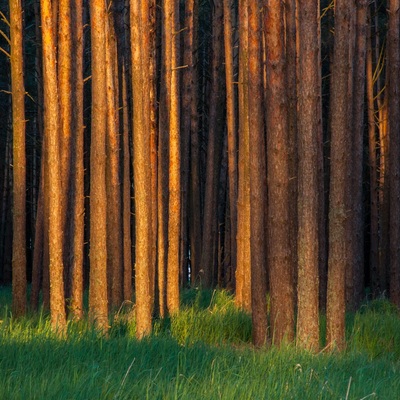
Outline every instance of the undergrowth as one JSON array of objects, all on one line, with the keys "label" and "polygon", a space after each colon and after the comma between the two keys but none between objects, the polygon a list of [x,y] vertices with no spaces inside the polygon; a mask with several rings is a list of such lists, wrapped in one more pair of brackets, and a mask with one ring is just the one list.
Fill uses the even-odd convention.
[{"label": "undergrowth", "polygon": [[69,322],[67,339],[59,339],[52,334],[48,316],[44,311],[15,320],[10,313],[10,290],[0,287],[0,399],[10,400],[55,399],[252,399],[400,399],[400,320],[397,310],[386,301],[379,300],[365,304],[357,314],[348,316],[347,349],[342,353],[327,353],[311,354],[290,346],[257,350],[251,347],[251,317],[236,309],[232,296],[224,291],[187,290],[182,295],[182,311],[171,319],[154,320],[153,336],[139,342],[135,338],[135,325],[133,307],[128,303],[114,316],[108,337],[101,336],[85,322]]}]

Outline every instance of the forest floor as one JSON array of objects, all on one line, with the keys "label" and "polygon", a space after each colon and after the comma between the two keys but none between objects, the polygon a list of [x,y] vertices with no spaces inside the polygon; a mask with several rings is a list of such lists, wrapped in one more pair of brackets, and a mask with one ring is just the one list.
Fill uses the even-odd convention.
[{"label": "forest floor", "polygon": [[[387,302],[382,300],[366,303],[356,315],[348,315],[347,332],[347,350],[337,355],[323,351],[318,354],[311,354],[289,346],[279,349],[255,350],[251,345],[251,318],[235,308],[232,297],[224,291],[213,292],[189,290],[183,294],[183,311],[171,320],[155,320],[153,336],[139,342],[134,337],[134,321],[126,317],[130,313],[120,311],[114,319],[108,338],[102,337],[88,327],[87,322],[69,323],[67,339],[60,339],[51,334],[49,318],[44,312],[17,320],[13,319],[10,312],[11,294],[9,288],[0,287],[0,400],[42,400],[141,399],[239,399],[312,399],[373,399],[400,400],[400,318],[398,312]],[[324,318],[321,316],[321,337],[324,330]]]}]

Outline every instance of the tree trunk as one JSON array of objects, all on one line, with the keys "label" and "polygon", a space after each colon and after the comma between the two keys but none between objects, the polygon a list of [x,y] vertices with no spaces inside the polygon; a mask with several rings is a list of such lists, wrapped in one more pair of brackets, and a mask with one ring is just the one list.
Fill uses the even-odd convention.
[{"label": "tree trunk", "polygon": [[26,265],[26,165],[25,142],[25,108],[24,104],[25,98],[24,78],[23,65],[23,33],[22,8],[20,0],[11,0],[10,5],[11,69],[12,113],[13,139],[13,229],[12,260],[12,290],[13,296],[12,303],[13,315],[17,317],[25,314],[27,298]]},{"label": "tree trunk", "polygon": [[249,108],[248,103],[249,99],[248,82],[248,0],[240,0],[239,5],[239,40],[240,44],[239,53],[239,125],[238,149],[239,151],[238,158],[238,199],[237,210],[238,216],[237,239],[237,259],[236,282],[236,304],[241,308],[249,312],[251,311],[251,257],[250,234],[250,147],[249,135],[250,133],[249,120]]},{"label": "tree trunk", "polygon": [[364,106],[365,92],[366,64],[367,13],[368,9],[368,1],[362,0],[357,2],[355,34],[356,37],[354,63],[353,98],[353,175],[353,194],[352,199],[353,203],[352,207],[353,213],[353,264],[353,294],[351,300],[353,306],[353,310],[357,310],[361,303],[363,294],[364,272],[364,224],[363,201],[363,156],[364,118],[365,110]]},{"label": "tree trunk", "polygon": [[116,49],[115,31],[112,16],[106,16],[106,82],[107,104],[107,124],[106,147],[107,160],[106,171],[107,209],[107,259],[109,295],[109,302],[111,307],[118,308],[121,306],[123,299],[123,264],[121,206],[121,201],[120,160],[120,146],[117,95],[118,89],[115,79],[118,75],[118,71],[114,66],[117,52]]},{"label": "tree trunk", "polygon": [[228,166],[229,192],[230,234],[231,237],[229,253],[230,257],[229,268],[236,272],[236,255],[237,251],[236,247],[237,223],[237,209],[238,187],[237,144],[237,133],[235,109],[236,103],[236,91],[234,83],[234,61],[233,46],[234,48],[232,29],[232,1],[228,0],[223,0],[224,12],[224,35],[225,57],[226,91],[226,112],[228,144]]},{"label": "tree trunk", "polygon": [[345,281],[346,271],[349,267],[349,247],[347,241],[349,236],[348,211],[350,206],[348,186],[350,185],[350,139],[348,133],[349,122],[348,109],[348,76],[350,71],[349,62],[349,49],[350,7],[347,1],[337,0],[335,12],[335,31],[334,54],[331,83],[331,152],[330,156],[331,166],[330,190],[329,229],[328,289],[327,298],[327,344],[332,347],[343,348],[345,343]]},{"label": "tree trunk", "polygon": [[267,247],[270,278],[271,308],[271,333],[276,344],[280,344],[283,340],[292,341],[294,334],[294,289],[293,274],[294,270],[293,261],[293,244],[290,239],[291,235],[290,207],[291,201],[289,160],[288,107],[286,66],[284,36],[283,3],[277,0],[271,0],[265,8],[265,32],[267,83],[266,101],[267,121],[267,141],[268,215],[268,232]]},{"label": "tree trunk", "polygon": [[299,0],[299,70],[298,99],[298,161],[298,236],[297,240],[298,250],[298,307],[297,330],[297,343],[302,347],[317,350],[319,346],[319,220],[320,207],[319,196],[324,196],[319,191],[319,175],[320,171],[316,166],[323,150],[318,139],[321,94],[318,69],[320,65],[319,36],[319,2],[307,0]]},{"label": "tree trunk", "polygon": [[44,103],[44,132],[47,149],[48,165],[52,167],[47,169],[48,179],[47,194],[48,198],[49,236],[49,250],[50,306],[52,329],[61,334],[66,331],[66,316],[65,309],[63,269],[63,250],[62,201],[60,145],[59,130],[60,126],[56,64],[55,41],[51,4],[49,0],[41,0],[41,7],[42,38],[43,54]]},{"label": "tree trunk", "polygon": [[179,2],[176,0],[165,0],[165,12],[167,12],[166,36],[168,37],[167,42],[171,48],[170,57],[171,55],[171,73],[169,85],[170,91],[169,138],[169,196],[168,219],[168,249],[167,272],[167,307],[170,314],[173,314],[179,311],[179,302],[180,243],[181,203],[181,150],[180,121],[179,98],[179,24]]},{"label": "tree trunk", "polygon": [[151,333],[152,309],[150,286],[150,274],[152,257],[151,238],[152,229],[151,208],[151,192],[147,189],[151,183],[150,144],[149,121],[145,112],[149,91],[145,91],[148,71],[145,71],[145,59],[147,55],[143,50],[142,42],[146,25],[142,18],[140,4],[134,2],[131,6],[130,12],[131,34],[132,68],[133,103],[133,158],[135,205],[135,237],[136,241],[135,256],[135,283],[136,305],[136,337],[141,338]]},{"label": "tree trunk", "polygon": [[265,346],[267,339],[267,321],[266,288],[265,227],[264,219],[265,195],[265,137],[263,111],[262,78],[263,80],[261,52],[262,43],[261,38],[261,16],[259,12],[260,6],[259,1],[250,1],[248,9],[248,25],[249,29],[248,44],[248,90],[249,124],[251,128],[249,138],[253,148],[250,160],[250,199],[251,275],[253,338],[253,343],[257,346]]},{"label": "tree trunk", "polygon": [[83,299],[83,292],[84,232],[84,125],[83,114],[84,110],[83,97],[84,82],[83,81],[83,51],[84,47],[83,42],[83,4],[82,0],[73,0],[72,6],[73,44],[73,95],[73,132],[75,132],[73,137],[72,166],[73,176],[71,180],[73,187],[71,191],[73,198],[71,202],[73,219],[72,226],[73,250],[71,266],[71,310],[72,318],[77,319],[82,319],[84,310]]},{"label": "tree trunk", "polygon": [[106,3],[101,0],[90,0],[92,60],[92,109],[90,163],[90,271],[89,294],[89,313],[97,328],[104,333],[108,331],[107,264],[107,216],[105,211],[107,206],[106,187],[106,143],[107,119],[105,111],[107,106],[106,83],[106,39],[105,35]]}]

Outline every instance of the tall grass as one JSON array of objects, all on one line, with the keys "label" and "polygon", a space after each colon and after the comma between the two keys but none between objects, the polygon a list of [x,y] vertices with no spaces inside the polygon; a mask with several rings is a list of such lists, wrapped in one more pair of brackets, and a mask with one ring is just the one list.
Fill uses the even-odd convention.
[{"label": "tall grass", "polygon": [[171,320],[155,320],[153,336],[140,342],[134,338],[134,321],[121,312],[115,320],[108,338],[100,336],[84,322],[68,324],[68,339],[59,339],[51,333],[48,316],[43,313],[16,320],[10,316],[9,292],[0,289],[0,399],[44,400],[51,399],[239,399],[400,399],[400,320],[396,310],[386,302],[375,302],[366,306],[352,318],[348,328],[348,349],[342,354],[321,353],[313,355],[290,346],[280,349],[254,350],[250,344],[251,332],[251,321],[249,316],[237,310],[230,295],[222,291],[188,291],[184,293],[182,312]]}]

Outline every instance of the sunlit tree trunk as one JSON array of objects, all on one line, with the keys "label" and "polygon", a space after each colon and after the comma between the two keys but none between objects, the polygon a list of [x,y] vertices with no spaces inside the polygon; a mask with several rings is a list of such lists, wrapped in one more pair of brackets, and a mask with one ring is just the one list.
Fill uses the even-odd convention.
[{"label": "sunlit tree trunk", "polygon": [[350,4],[345,0],[337,0],[335,11],[335,31],[334,54],[331,81],[331,148],[330,161],[331,165],[330,188],[329,231],[328,287],[327,302],[327,344],[332,347],[343,348],[345,343],[345,277],[349,262],[348,227],[348,211],[350,206],[348,186],[350,182],[349,178],[350,164],[350,137],[348,133],[349,122],[348,107],[348,76],[350,71],[349,58]]},{"label": "sunlit tree trunk", "polygon": [[70,280],[71,284],[71,314],[74,319],[82,319],[84,310],[83,299],[83,275],[84,243],[84,132],[84,127],[83,114],[84,110],[83,97],[83,17],[83,4],[82,0],[72,0],[72,12],[71,17],[72,21],[73,59],[72,82],[73,88],[72,92],[73,120],[73,148],[71,152],[72,158],[71,164],[73,173],[71,180],[73,189],[71,190],[73,198],[71,202],[73,223],[72,221],[72,242],[73,249]]},{"label": "sunlit tree trunk", "polygon": [[181,150],[179,96],[179,31],[179,2],[176,0],[165,0],[165,12],[167,13],[166,36],[170,38],[166,39],[171,48],[170,57],[171,55],[171,71],[170,82],[166,82],[170,85],[169,143],[169,196],[168,219],[168,250],[167,273],[167,306],[169,313],[173,314],[179,311],[179,302],[180,240],[181,206]]},{"label": "sunlit tree trunk", "polygon": [[293,261],[293,244],[290,239],[290,224],[294,222],[290,220],[290,206],[291,202],[289,161],[288,106],[283,15],[283,2],[276,0],[272,0],[265,6],[265,36],[267,79],[266,107],[267,111],[267,143],[268,213],[268,234],[267,245],[271,300],[271,333],[274,342],[278,344],[285,340],[292,341],[294,334],[294,287],[293,274],[294,270]]},{"label": "sunlit tree trunk", "polygon": [[107,284],[107,216],[105,211],[107,206],[106,187],[106,140],[107,122],[106,109],[107,105],[106,86],[106,38],[105,34],[106,4],[103,0],[90,0],[91,29],[92,75],[92,110],[91,133],[90,164],[90,271],[89,294],[89,313],[97,328],[105,333],[108,329],[108,307]]},{"label": "sunlit tree trunk", "polygon": [[297,329],[297,343],[302,347],[318,350],[319,344],[319,240],[320,236],[319,227],[319,196],[323,196],[323,193],[319,193],[319,171],[316,167],[322,152],[318,138],[319,133],[321,89],[318,70],[320,65],[319,36],[319,3],[312,0],[299,0],[299,66],[298,99],[299,104],[298,111],[298,233],[297,243],[298,247],[298,306]]},{"label": "sunlit tree trunk", "polygon": [[237,128],[235,111],[236,103],[236,91],[234,81],[234,56],[233,49],[234,45],[233,41],[232,22],[232,1],[228,0],[223,0],[224,12],[224,32],[226,88],[226,112],[228,144],[228,165],[229,187],[230,236],[231,236],[229,253],[230,257],[230,263],[229,267],[234,271],[236,270],[236,243],[237,221],[238,174],[237,157]]},{"label": "sunlit tree trunk", "polygon": [[13,141],[13,224],[12,267],[12,282],[13,302],[12,307],[14,316],[20,316],[24,314],[26,310],[27,293],[26,270],[26,167],[25,140],[25,96],[23,62],[23,33],[22,8],[20,0],[10,0],[10,7],[11,71],[12,111]]},{"label": "sunlit tree trunk", "polygon": [[69,298],[68,276],[70,271],[70,256],[72,249],[70,235],[71,210],[69,201],[69,195],[71,188],[71,173],[72,125],[72,47],[71,6],[71,0],[59,0],[58,10],[59,14],[58,23],[58,34],[57,65],[60,115],[60,141],[61,163],[61,207],[62,229],[64,234],[63,243],[63,252],[64,274],[66,294]]},{"label": "sunlit tree trunk", "polygon": [[239,100],[238,104],[239,108],[238,162],[238,198],[237,211],[238,215],[237,240],[237,259],[236,282],[236,304],[241,308],[247,311],[251,311],[251,257],[250,234],[250,168],[249,164],[250,160],[249,123],[249,111],[248,102],[249,98],[248,83],[248,0],[240,0],[238,13],[239,15],[239,87],[238,94]]},{"label": "sunlit tree trunk", "polygon": [[146,82],[145,59],[147,55],[143,52],[142,41],[146,25],[142,18],[140,4],[133,0],[130,10],[131,36],[132,64],[133,110],[133,164],[134,174],[136,247],[135,252],[135,281],[136,303],[136,336],[140,338],[151,333],[151,314],[152,310],[150,286],[151,262],[151,232],[152,228],[151,209],[151,192],[149,188],[151,181],[150,146],[150,134],[148,128],[150,121],[146,120],[145,103],[148,99],[149,91],[145,92]]},{"label": "sunlit tree trunk", "polygon": [[44,132],[47,150],[48,164],[52,167],[47,169],[48,179],[47,194],[48,198],[49,236],[49,253],[50,301],[51,323],[53,330],[63,333],[66,327],[63,269],[63,247],[62,206],[61,168],[59,127],[60,129],[59,105],[56,64],[56,48],[51,5],[49,0],[41,0],[41,7],[42,38],[43,54],[44,103]]},{"label": "sunlit tree trunk", "polygon": [[162,14],[162,33],[161,44],[162,50],[161,63],[159,120],[158,145],[158,191],[157,195],[158,211],[158,222],[157,239],[158,243],[157,260],[157,269],[158,273],[157,277],[159,300],[159,311],[162,318],[167,314],[167,302],[166,298],[167,282],[168,237],[168,206],[169,198],[168,191],[169,181],[168,177],[169,155],[169,126],[170,104],[170,92],[168,83],[171,79],[171,56],[170,37],[167,33],[169,26],[167,15],[164,7],[161,12]]}]

